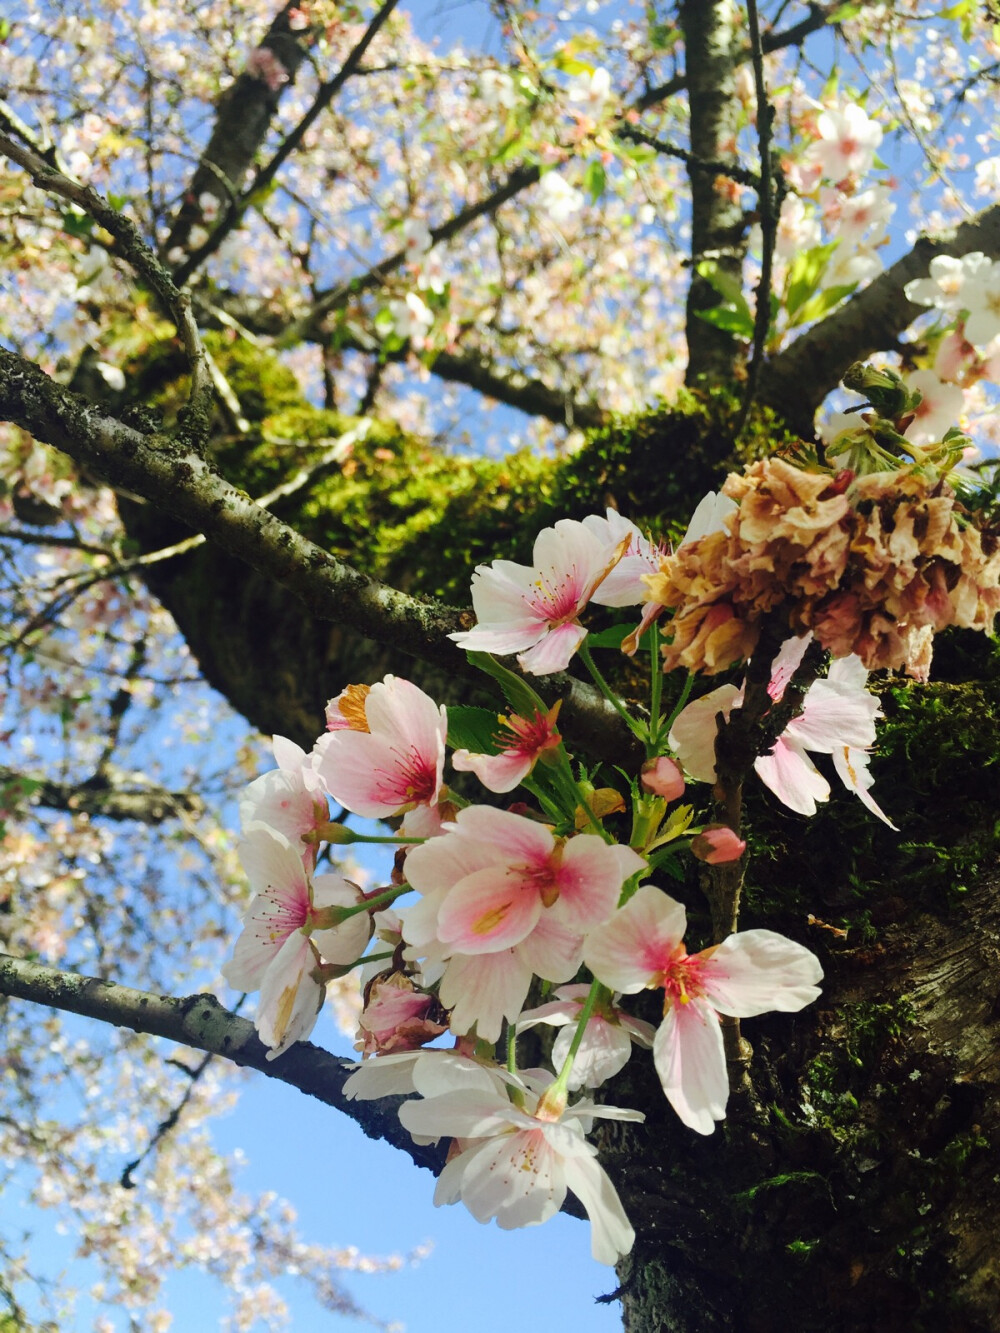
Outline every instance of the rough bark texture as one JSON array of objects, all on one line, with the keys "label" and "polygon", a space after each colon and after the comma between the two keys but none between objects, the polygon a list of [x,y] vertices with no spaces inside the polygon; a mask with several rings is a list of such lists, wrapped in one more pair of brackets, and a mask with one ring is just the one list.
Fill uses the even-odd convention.
[{"label": "rough bark texture", "polygon": [[[730,381],[741,351],[733,335],[699,318],[697,314],[721,303],[719,293],[697,270],[702,261],[717,265],[719,273],[740,284],[745,226],[739,192],[730,190],[728,180],[696,168],[690,170],[692,249],[692,277],[687,300],[688,383]],[[735,162],[736,106],[733,80],[743,44],[728,0],[689,0],[679,9],[686,50],[686,79],[690,116],[690,150],[696,162]]]},{"label": "rough bark texture", "polygon": [[1000,1063],[998,1052],[998,881],[994,870],[948,915],[903,910],[872,947],[844,948],[828,957],[824,995],[817,1014],[747,1021],[743,1028],[756,1048],[751,1073],[765,1112],[735,1105],[725,1127],[710,1140],[696,1140],[650,1106],[649,1123],[604,1146],[604,1159],[617,1176],[641,1240],[620,1268],[627,1333],[770,1333],[779,1328],[866,1333],[986,1333],[1000,1323],[1000,1284],[995,1259]]}]

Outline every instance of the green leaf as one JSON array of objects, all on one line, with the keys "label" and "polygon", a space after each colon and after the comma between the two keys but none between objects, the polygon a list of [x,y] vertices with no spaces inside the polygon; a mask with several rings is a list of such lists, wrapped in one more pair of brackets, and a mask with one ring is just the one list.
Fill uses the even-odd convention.
[{"label": "green leaf", "polygon": [[94,219],[90,216],[80,212],[68,211],[62,214],[63,229],[68,235],[80,239],[88,240],[94,226]]},{"label": "green leaf", "polygon": [[749,308],[743,295],[742,286],[739,276],[721,269],[715,260],[704,260],[697,265],[697,271],[728,304],[738,308],[742,307],[749,316]]},{"label": "green leaf", "polygon": [[790,266],[786,283],[785,306],[790,316],[794,315],[816,290],[833,252],[839,242],[834,241],[805,250],[797,255]]},{"label": "green leaf", "polygon": [[500,664],[492,655],[483,652],[467,651],[467,659],[471,664],[492,677],[500,686],[508,702],[515,713],[529,718],[539,711],[544,713],[549,710],[544,702],[524,679]]},{"label": "green leaf", "polygon": [[857,288],[857,283],[841,285],[836,285],[820,291],[800,308],[796,315],[794,323],[800,325],[823,317],[844,299],[852,294]]},{"label": "green leaf", "polygon": [[695,312],[696,317],[712,325],[749,341],[753,339],[754,325],[752,317],[738,310],[723,305],[709,309]]},{"label": "green leaf", "polygon": [[468,749],[474,753],[499,754],[501,748],[496,741],[499,723],[497,714],[487,709],[473,706],[447,706],[448,727],[447,740],[452,747]]},{"label": "green leaf", "polygon": [[618,624],[596,633],[589,633],[586,642],[587,647],[591,649],[595,648],[620,650],[622,641],[634,626],[623,624]]},{"label": "green leaf", "polygon": [[593,161],[587,164],[584,176],[584,188],[589,194],[592,203],[596,203],[603,193],[606,186],[606,173],[602,164],[598,161]]},{"label": "green leaf", "polygon": [[698,264],[697,271],[723,299],[722,305],[695,312],[697,317],[719,328],[748,340],[753,338],[754,319],[743,293],[739,277],[732,273],[721,270],[715,261],[707,260]]}]

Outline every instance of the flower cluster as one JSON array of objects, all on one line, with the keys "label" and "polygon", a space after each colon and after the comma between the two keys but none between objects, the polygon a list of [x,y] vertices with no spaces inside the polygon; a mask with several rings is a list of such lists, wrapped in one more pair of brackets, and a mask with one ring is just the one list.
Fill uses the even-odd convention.
[{"label": "flower cluster", "polygon": [[[233,986],[261,992],[256,1025],[273,1058],[310,1033],[329,979],[359,965],[365,992],[357,1045],[364,1058],[346,1087],[349,1097],[404,1096],[399,1119],[419,1143],[452,1140],[435,1201],[463,1201],[476,1218],[510,1228],[544,1222],[572,1191],[590,1216],[593,1256],[611,1264],[632,1245],[632,1228],[587,1136],[596,1116],[639,1121],[639,1113],[586,1098],[647,1050],[663,1093],[685,1127],[709,1135],[727,1110],[726,1026],[771,1010],[796,1012],[819,996],[820,963],[804,945],[765,929],[723,932],[688,950],[686,906],[657,883],[664,872],[683,882],[685,855],[704,862],[701,879],[713,910],[747,848],[740,829],[725,821],[696,822],[694,804],[681,804],[691,781],[707,783],[724,813],[728,775],[716,760],[719,729],[749,708],[786,719],[744,764],[790,809],[809,816],[831,791],[810,755],[829,754],[839,776],[875,816],[890,822],[872,797],[868,760],[880,707],[867,688],[867,666],[914,662],[932,631],[953,623],[987,627],[997,606],[998,560],[944,482],[915,466],[857,476],[773,459],[754,464],[701,503],[672,555],[617,513],[559,522],[537,535],[531,567],[502,560],[477,568],[471,592],[479,624],[452,636],[505,692],[509,712],[442,707],[404,678],[346,687],[327,705],[327,727],[310,754],[276,737],[277,770],[252,782],[242,801],[242,859],[254,893],[226,977]],[[560,731],[560,711],[487,653],[517,653],[527,673],[550,675],[578,657],[646,753],[634,773],[591,771],[573,762]],[[663,708],[660,662],[713,671],[753,654],[765,616],[779,616],[792,634],[773,658],[766,694],[728,683],[687,704],[692,676],[668,717]],[[316,874],[324,846],[381,841],[397,847],[390,883],[367,894],[337,873]],[[592,659],[594,650],[648,645],[652,667],[649,708],[639,717],[618,697]],[[641,624],[593,636],[583,622],[588,606],[637,607],[645,599]],[[541,1024],[557,1027],[548,1071],[519,1064],[519,1040]],[[477,800],[445,785],[448,747],[455,772],[473,775],[494,797]],[[345,813],[392,822],[391,834],[366,835],[331,817],[331,800]],[[658,996],[650,1011],[633,1013],[634,997],[650,990]],[[504,809],[494,799],[517,789],[520,797]],[[837,658],[824,676],[822,645]]]},{"label": "flower cluster", "polygon": [[977,529],[946,481],[916,466],[855,477],[851,472],[810,471],[777,457],[757,462],[727,479],[722,492],[737,504],[718,529],[663,560],[658,574],[648,580],[651,601],[674,610],[670,642],[663,651],[667,670],[681,665],[693,671],[717,672],[753,655],[765,616],[778,616],[791,635],[810,633],[837,658],[856,653],[867,669],[905,667],[919,679],[927,679],[932,634],[951,624],[988,631],[1000,606],[1000,552],[994,533]]}]

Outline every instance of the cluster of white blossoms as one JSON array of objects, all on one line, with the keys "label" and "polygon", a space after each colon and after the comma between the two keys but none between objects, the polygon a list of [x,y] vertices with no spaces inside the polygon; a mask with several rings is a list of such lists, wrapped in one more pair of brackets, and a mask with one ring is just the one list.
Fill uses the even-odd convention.
[{"label": "cluster of white blossoms", "polygon": [[[686,854],[712,865],[741,859],[746,845],[737,827],[696,821],[693,804],[681,804],[689,781],[717,784],[717,729],[745,705],[743,688],[728,683],[686,704],[692,675],[670,713],[662,705],[662,664],[675,665],[674,629],[661,594],[678,559],[688,564],[738,531],[742,502],[721,494],[706,497],[673,553],[653,542],[617,512],[560,522],[538,534],[531,567],[501,559],[477,569],[471,586],[477,625],[452,636],[506,692],[510,714],[440,706],[413,683],[390,675],[376,685],[349,685],[327,705],[327,728],[310,754],[276,737],[277,769],[251,783],[241,804],[242,858],[254,895],[225,978],[240,989],[261,991],[256,1026],[273,1059],[312,1031],[328,979],[360,967],[365,996],[357,1042],[364,1059],[346,1086],[354,1098],[405,1095],[400,1120],[418,1142],[452,1141],[435,1201],[463,1201],[478,1219],[509,1227],[542,1223],[572,1190],[591,1217],[593,1255],[608,1264],[629,1250],[634,1234],[587,1135],[596,1116],[636,1121],[638,1112],[588,1101],[588,1091],[615,1077],[638,1049],[651,1055],[664,1094],[685,1127],[707,1135],[726,1114],[728,1075],[720,1015],[743,1020],[772,1010],[795,1012],[819,996],[820,964],[806,947],[767,929],[742,930],[688,952],[686,908],[656,882],[665,873],[681,879]],[[819,635],[790,636],[774,659],[764,712],[780,705],[792,683],[804,702],[772,745],[753,765],[760,779],[791,809],[808,816],[831,792],[809,754],[829,754],[842,781],[880,818],[866,764],[879,710],[860,659],[846,651],[823,678]],[[598,787],[568,753],[558,727],[559,706],[548,707],[525,680],[497,663],[492,654],[517,654],[523,671],[539,677],[564,670],[576,654],[646,752],[644,762],[615,786]],[[580,622],[588,607],[621,608],[645,604],[625,647],[649,646],[652,669],[649,708],[636,717],[605,681],[590,652],[620,645],[628,624],[595,636]],[[317,873],[325,848],[356,841],[385,842],[397,847],[390,883],[366,893],[336,873]],[[521,1067],[519,1035],[540,1025],[557,1027],[551,1070]],[[520,791],[508,808],[469,800],[444,784],[449,746],[452,765],[497,795]],[[345,826],[346,813],[392,822],[393,834],[371,838]],[[659,996],[654,1009],[631,1014],[628,998],[650,990]],[[899,467],[898,484],[905,495],[914,468]],[[331,800],[345,813],[331,820]]]}]

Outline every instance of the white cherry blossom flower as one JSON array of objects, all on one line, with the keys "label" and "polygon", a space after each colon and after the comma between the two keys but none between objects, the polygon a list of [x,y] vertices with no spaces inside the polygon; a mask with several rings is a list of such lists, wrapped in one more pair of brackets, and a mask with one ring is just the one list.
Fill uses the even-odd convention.
[{"label": "white cherry blossom flower", "polygon": [[810,146],[809,155],[820,164],[824,178],[836,182],[864,175],[871,167],[883,135],[882,127],[854,102],[846,102],[838,109],[829,109],[822,112],[817,121],[818,140]]},{"label": "white cherry blossom flower", "polygon": [[498,559],[488,566],[477,566],[472,581],[472,602],[478,623],[474,629],[449,635],[462,648],[503,654],[518,653],[521,667],[538,675],[564,670],[587,634],[577,618],[622,555],[582,523],[564,519],[539,533],[534,543],[532,567]]},{"label": "white cherry blossom flower", "polygon": [[[620,1072],[629,1059],[633,1042],[648,1049],[652,1047],[655,1030],[651,1024],[629,1015],[611,1002],[597,1007],[587,1024],[567,1085],[569,1091],[597,1087]],[[555,1000],[522,1013],[517,1024],[518,1033],[541,1023],[561,1027],[552,1047],[552,1065],[558,1072],[569,1054],[579,1016],[590,990],[586,983],[561,986],[555,992]]]},{"label": "white cherry blossom flower", "polygon": [[540,205],[553,221],[557,223],[566,222],[583,208],[585,200],[582,192],[571,185],[557,171],[549,171],[542,178],[538,187],[538,200]]},{"label": "white cherry blossom flower", "polygon": [[558,1118],[548,1111],[542,1099],[526,1094],[524,1110],[517,1107],[501,1091],[459,1090],[405,1102],[399,1112],[401,1123],[413,1135],[455,1138],[462,1147],[443,1169],[433,1197],[436,1206],[462,1201],[477,1220],[484,1223],[494,1219],[503,1230],[542,1224],[560,1210],[568,1189],[580,1200],[590,1219],[592,1254],[598,1262],[613,1264],[631,1249],[635,1237],[613,1185],[597,1159],[597,1149],[586,1141],[585,1132],[594,1117],[634,1121],[644,1119],[639,1112],[585,1102],[566,1109]]},{"label": "white cherry blossom flower", "polygon": [[731,935],[718,945],[689,956],[682,942],[687,922],[684,906],[653,886],[645,884],[607,924],[595,929],[588,938],[584,960],[594,975],[606,985],[625,994],[663,987],[664,1018],[653,1039],[654,1063],[666,1097],[684,1124],[701,1134],[710,1134],[725,1114],[729,1085],[719,1014],[745,1018],[773,1010],[794,1012],[817,999],[822,972],[816,956],[802,946],[768,930],[752,930]]},{"label": "white cherry blossom flower", "polygon": [[363,900],[360,888],[337,875],[326,874],[310,879],[301,858],[286,837],[260,822],[246,826],[238,852],[254,894],[244,917],[244,929],[237,940],[232,958],[222,969],[223,976],[234,989],[261,992],[255,1023],[262,1042],[271,1048],[267,1058],[272,1059],[311,1032],[323,1002],[325,987],[318,970],[322,961],[338,965],[352,964],[364,951],[372,929],[368,912],[359,912],[333,928],[315,928],[323,908],[355,907]]}]

